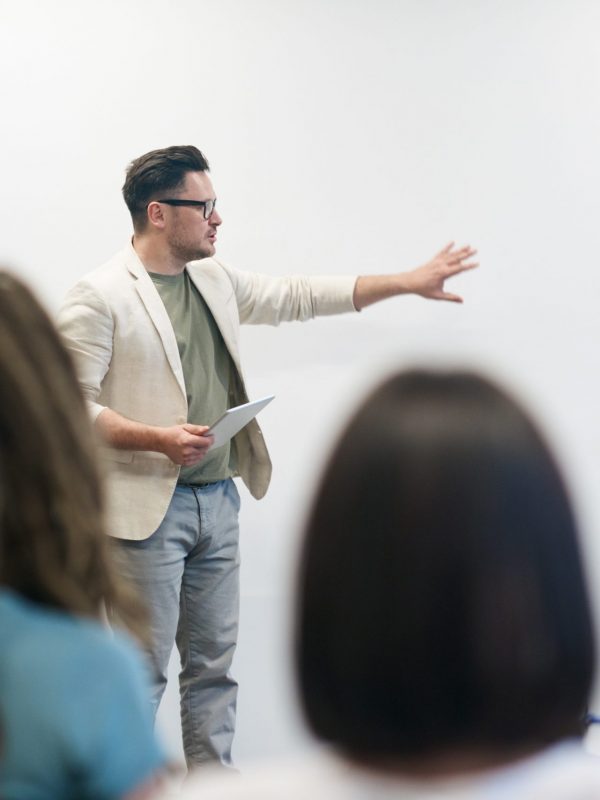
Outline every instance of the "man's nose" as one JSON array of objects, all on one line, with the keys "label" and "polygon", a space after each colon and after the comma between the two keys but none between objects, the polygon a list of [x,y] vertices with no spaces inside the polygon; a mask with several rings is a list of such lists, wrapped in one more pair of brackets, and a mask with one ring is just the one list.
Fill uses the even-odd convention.
[{"label": "man's nose", "polygon": [[209,222],[213,225],[218,226],[222,224],[222,219],[219,214],[217,210],[215,208],[209,218]]}]

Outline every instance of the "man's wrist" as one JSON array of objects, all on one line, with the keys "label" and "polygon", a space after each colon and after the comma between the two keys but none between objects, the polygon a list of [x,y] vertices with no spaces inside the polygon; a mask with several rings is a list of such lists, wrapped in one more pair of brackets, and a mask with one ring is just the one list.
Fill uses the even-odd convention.
[{"label": "man's wrist", "polygon": [[162,453],[166,453],[166,428],[156,426],[152,426],[150,430],[150,435],[152,440],[153,446],[151,449],[156,452]]}]

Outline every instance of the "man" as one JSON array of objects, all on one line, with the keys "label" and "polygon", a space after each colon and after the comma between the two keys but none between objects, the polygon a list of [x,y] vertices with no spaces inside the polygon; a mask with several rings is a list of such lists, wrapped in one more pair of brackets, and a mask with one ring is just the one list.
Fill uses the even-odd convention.
[{"label": "man", "polygon": [[211,450],[207,425],[228,408],[246,401],[238,347],[239,323],[271,323],[358,310],[384,298],[407,293],[460,302],[460,297],[444,291],[444,279],[477,265],[468,262],[475,250],[448,246],[430,262],[414,271],[392,275],[353,277],[274,277],[232,269],[213,258],[220,222],[206,159],[196,147],[184,146],[152,151],[131,162],[122,192],[133,219],[133,241],[105,265],[84,277],[69,293],[59,316],[59,326],[73,357],[98,430],[107,444],[109,517],[108,530],[115,539],[123,568],[139,587],[150,608],[154,645],[151,653],[156,679],[153,701],[156,709],[164,690],[170,653],[176,639],[182,662],[180,682],[184,750],[189,767],[214,761],[230,766],[237,686],[229,673],[237,636],[238,598],[238,493],[232,478],[239,474],[255,498],[265,495],[272,466],[258,425],[254,420],[228,444]]}]

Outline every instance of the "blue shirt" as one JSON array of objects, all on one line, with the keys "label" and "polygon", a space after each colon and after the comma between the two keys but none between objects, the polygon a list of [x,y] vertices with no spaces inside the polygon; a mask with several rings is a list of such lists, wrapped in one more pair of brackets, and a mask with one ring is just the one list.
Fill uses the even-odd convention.
[{"label": "blue shirt", "polygon": [[94,799],[117,798],[140,785],[166,762],[154,736],[149,699],[141,662],[133,646],[123,637],[114,635],[98,623],[31,603],[8,591],[0,590],[0,797],[4,800]]}]

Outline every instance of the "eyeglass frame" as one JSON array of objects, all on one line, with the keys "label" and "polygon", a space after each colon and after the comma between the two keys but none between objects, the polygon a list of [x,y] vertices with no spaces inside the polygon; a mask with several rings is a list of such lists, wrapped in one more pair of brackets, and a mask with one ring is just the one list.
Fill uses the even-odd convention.
[{"label": "eyeglass frame", "polygon": [[[208,220],[214,212],[216,204],[216,198],[203,201],[180,198],[165,198],[152,201],[178,207],[203,207],[203,216],[205,220]],[[210,207],[210,210],[207,212]]]}]

